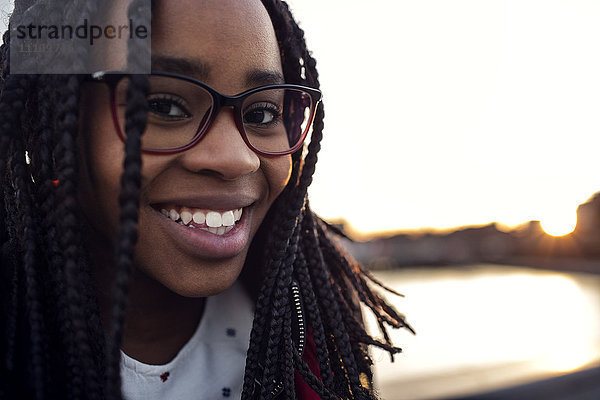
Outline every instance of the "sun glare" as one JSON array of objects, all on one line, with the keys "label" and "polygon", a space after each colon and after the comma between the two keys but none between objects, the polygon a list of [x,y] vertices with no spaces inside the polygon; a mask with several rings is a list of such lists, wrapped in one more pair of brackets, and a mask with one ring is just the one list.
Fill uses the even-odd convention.
[{"label": "sun glare", "polygon": [[549,235],[554,236],[563,236],[568,234],[572,232],[575,228],[577,220],[576,215],[554,215],[548,218],[544,218],[541,222],[542,229]]}]

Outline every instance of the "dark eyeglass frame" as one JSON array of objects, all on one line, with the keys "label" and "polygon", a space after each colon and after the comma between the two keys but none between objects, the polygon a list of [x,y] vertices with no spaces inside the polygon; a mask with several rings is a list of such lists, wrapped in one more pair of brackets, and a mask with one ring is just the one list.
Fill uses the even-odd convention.
[{"label": "dark eyeglass frame", "polygon": [[[208,118],[204,117],[198,127],[193,139],[186,145],[168,149],[148,149],[142,148],[142,152],[150,154],[173,154],[185,151],[196,145],[206,134],[223,107],[234,107],[234,118],[238,131],[246,144],[255,153],[266,156],[280,156],[294,153],[301,148],[306,137],[312,126],[318,105],[321,100],[322,94],[320,90],[302,85],[288,84],[280,84],[260,86],[233,96],[224,95],[206,84],[188,76],[162,71],[152,71],[149,75],[174,78],[189,82],[200,87],[209,92],[213,100],[213,106]],[[288,150],[279,152],[273,152],[260,150],[254,147],[248,139],[243,124],[242,105],[246,98],[258,92],[269,89],[294,89],[301,90],[309,94],[311,98],[311,109],[306,128],[297,144]],[[118,136],[125,143],[126,137],[119,124],[116,96],[116,87],[121,80],[132,75],[116,71],[100,71],[90,75],[87,80],[107,84],[110,90],[111,106],[113,121]]]}]

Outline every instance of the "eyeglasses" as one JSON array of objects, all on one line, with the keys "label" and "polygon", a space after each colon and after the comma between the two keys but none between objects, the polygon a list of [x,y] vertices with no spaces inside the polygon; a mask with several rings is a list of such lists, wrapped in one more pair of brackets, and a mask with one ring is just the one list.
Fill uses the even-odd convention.
[{"label": "eyeglasses", "polygon": [[[184,151],[196,145],[210,129],[211,125],[223,107],[233,107],[235,121],[238,130],[247,146],[258,154],[272,156],[291,154],[300,148],[312,124],[317,106],[321,98],[321,92],[317,89],[291,84],[282,84],[257,87],[234,96],[226,96],[200,81],[183,75],[164,72],[153,72],[149,75],[148,110],[147,127],[141,138],[143,152],[157,154],[170,154]],[[108,83],[111,93],[111,102],[113,118],[117,133],[124,142],[126,137],[125,122],[126,97],[131,80],[129,75],[104,71],[92,74],[91,81]]]}]

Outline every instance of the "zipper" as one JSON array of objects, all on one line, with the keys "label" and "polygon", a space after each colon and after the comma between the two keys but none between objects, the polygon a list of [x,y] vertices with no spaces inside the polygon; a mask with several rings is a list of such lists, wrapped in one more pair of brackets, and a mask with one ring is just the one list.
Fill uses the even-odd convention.
[{"label": "zipper", "polygon": [[[292,340],[297,339],[296,347],[299,354],[302,355],[303,353],[306,341],[306,329],[303,304],[300,289],[297,282],[293,281],[291,286],[292,302],[293,303],[292,308],[296,321],[296,335],[292,331]],[[283,381],[272,381],[276,384],[274,388],[271,392],[271,398],[277,398],[283,391],[284,386]],[[256,389],[261,386],[260,382],[256,379],[255,380],[254,387],[252,393],[253,397],[256,393]],[[263,366],[259,362],[259,368],[263,369]],[[297,336],[297,338],[293,337]]]},{"label": "zipper", "polygon": [[296,313],[297,333],[298,339],[297,346],[297,350],[300,355],[302,355],[304,350],[306,338],[306,330],[304,316],[304,312],[299,285],[294,281],[291,288],[293,299],[294,309]]}]

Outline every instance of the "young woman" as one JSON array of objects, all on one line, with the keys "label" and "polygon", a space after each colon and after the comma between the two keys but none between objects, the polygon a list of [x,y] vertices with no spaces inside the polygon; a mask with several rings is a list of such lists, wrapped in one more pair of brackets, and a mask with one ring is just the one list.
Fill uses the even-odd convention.
[{"label": "young woman", "polygon": [[[378,283],[339,250],[328,228],[309,208],[306,192],[313,175],[323,129],[323,108],[315,63],[285,3],[277,0],[184,0],[134,1],[127,10],[118,2],[99,10],[96,2],[62,1],[16,1],[10,24],[65,10],[81,20],[103,12],[115,18],[143,19],[144,11],[152,14],[152,74],[118,73],[140,61],[135,42],[125,48],[77,49],[85,59],[105,61],[108,69],[88,75],[23,75],[10,72],[10,33],[4,35],[0,108],[2,207],[2,303],[0,398],[71,399],[203,399],[232,398],[254,399],[375,398],[366,345],[373,344],[394,353],[400,350],[390,344],[383,324],[406,328],[404,319],[367,286],[367,280]],[[360,302],[375,312],[385,339],[380,343],[363,330]]]}]

